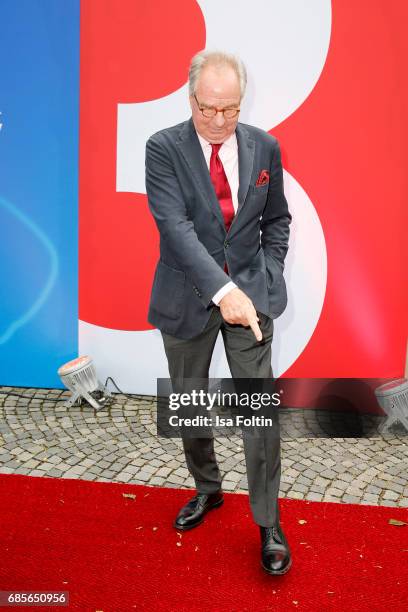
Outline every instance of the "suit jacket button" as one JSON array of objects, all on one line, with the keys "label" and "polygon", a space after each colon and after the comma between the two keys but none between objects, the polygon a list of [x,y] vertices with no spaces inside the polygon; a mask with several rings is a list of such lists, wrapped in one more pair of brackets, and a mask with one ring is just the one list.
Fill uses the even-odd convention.
[{"label": "suit jacket button", "polygon": [[224,247],[227,248],[230,246],[230,242],[229,241],[225,241],[224,243]]}]

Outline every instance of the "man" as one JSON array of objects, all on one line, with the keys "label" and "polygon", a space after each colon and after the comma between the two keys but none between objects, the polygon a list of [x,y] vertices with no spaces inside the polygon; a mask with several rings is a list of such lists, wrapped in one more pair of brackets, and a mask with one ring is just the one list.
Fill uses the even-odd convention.
[{"label": "man", "polygon": [[[288,246],[290,216],[283,190],[282,170],[279,146],[275,138],[261,130],[238,122],[240,106],[246,85],[246,70],[240,59],[225,53],[202,51],[193,57],[189,73],[189,90],[192,115],[190,120],[157,133],[148,140],[146,148],[146,185],[149,205],[160,233],[160,257],[153,283],[148,320],[161,331],[171,379],[207,378],[217,334],[221,331],[231,373],[234,378],[272,378],[271,345],[274,319],[284,311],[287,300],[283,269]],[[280,441],[273,428],[264,428],[261,437],[243,436],[251,510],[255,521],[260,526],[262,566],[269,574],[284,574],[291,566],[291,557],[287,542],[279,523]],[[215,457],[213,438],[182,438],[188,468],[196,483],[197,495],[180,510],[174,525],[179,530],[190,529],[200,524],[208,511],[222,505],[221,477]]]}]

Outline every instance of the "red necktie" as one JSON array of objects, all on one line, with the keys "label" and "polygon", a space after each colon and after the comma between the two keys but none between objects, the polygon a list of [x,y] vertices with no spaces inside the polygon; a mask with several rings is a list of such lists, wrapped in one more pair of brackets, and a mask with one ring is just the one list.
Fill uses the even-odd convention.
[{"label": "red necktie", "polygon": [[219,157],[218,153],[222,143],[220,144],[211,144],[212,150],[210,161],[210,175],[220,206],[224,220],[225,227],[228,233],[235,213],[233,204],[231,191],[223,165]]}]

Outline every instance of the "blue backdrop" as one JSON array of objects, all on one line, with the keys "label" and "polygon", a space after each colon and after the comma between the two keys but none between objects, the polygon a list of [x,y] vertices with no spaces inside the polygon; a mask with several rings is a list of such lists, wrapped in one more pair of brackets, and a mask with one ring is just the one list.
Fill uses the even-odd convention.
[{"label": "blue backdrop", "polygon": [[56,371],[61,364],[77,355],[78,301],[77,279],[78,241],[78,122],[79,100],[79,0],[2,0],[0,50],[2,61],[0,101],[0,218],[1,235],[0,246],[0,385],[61,387]]}]

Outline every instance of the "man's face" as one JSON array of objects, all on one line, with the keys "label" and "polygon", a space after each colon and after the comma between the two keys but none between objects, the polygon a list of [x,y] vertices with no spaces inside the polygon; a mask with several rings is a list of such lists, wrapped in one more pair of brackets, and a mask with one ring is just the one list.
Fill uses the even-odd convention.
[{"label": "man's face", "polygon": [[208,66],[202,70],[196,86],[195,96],[190,96],[190,103],[192,111],[192,116],[195,128],[200,135],[209,142],[215,144],[224,142],[235,130],[238,121],[239,113],[236,117],[228,119],[224,117],[223,113],[219,112],[212,118],[204,117],[199,108],[214,108],[218,109],[239,108],[240,104],[240,89],[238,77],[233,69],[229,66],[223,67],[217,67]]}]

